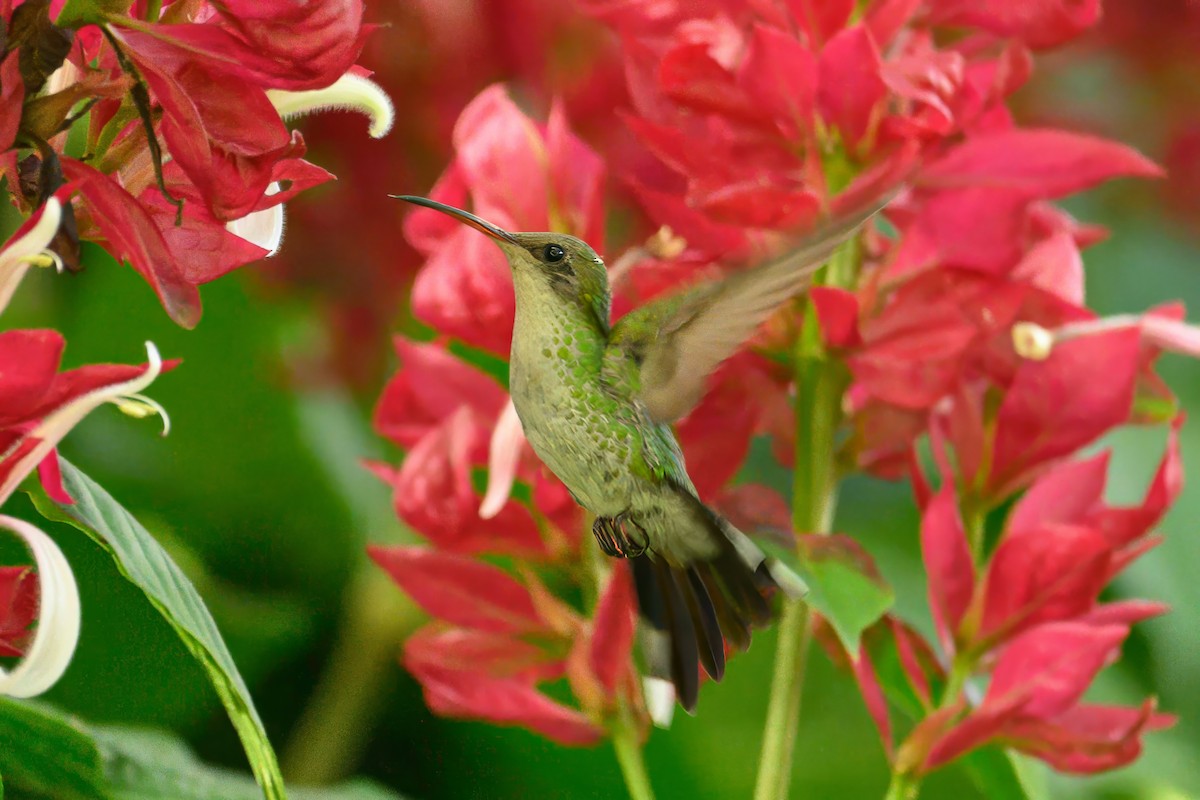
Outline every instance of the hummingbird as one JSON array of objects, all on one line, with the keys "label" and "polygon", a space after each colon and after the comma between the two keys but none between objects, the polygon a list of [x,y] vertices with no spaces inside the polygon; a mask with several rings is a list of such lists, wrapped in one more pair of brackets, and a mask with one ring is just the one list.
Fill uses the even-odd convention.
[{"label": "hummingbird", "polygon": [[720,681],[725,671],[725,641],[737,652],[749,647],[752,628],[767,625],[773,616],[769,597],[777,590],[797,599],[807,591],[802,580],[699,498],[670,424],[688,414],[704,395],[707,376],[736,352],[770,314],[806,288],[817,268],[881,206],[876,205],[830,225],[777,260],[646,303],[612,323],[609,277],[603,260],[584,240],[558,232],[509,232],[469,212],[427,198],[393,194],[394,198],[442,212],[490,237],[506,256],[512,272],[516,302],[510,364],[510,395],[527,440],[546,467],[559,478],[579,505],[594,515],[593,535],[605,555],[628,559],[633,575],[641,624],[641,648],[648,675],[671,681],[680,704],[692,714],[698,698],[700,665],[713,680]]}]

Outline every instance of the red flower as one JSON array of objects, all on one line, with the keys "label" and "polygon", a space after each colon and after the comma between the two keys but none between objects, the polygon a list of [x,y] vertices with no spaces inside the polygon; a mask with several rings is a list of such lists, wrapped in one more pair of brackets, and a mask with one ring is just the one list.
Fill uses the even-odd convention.
[{"label": "red flower", "polygon": [[[153,34],[118,28],[116,35],[135,62],[163,110],[162,132],[170,153],[200,193],[213,215],[222,220],[236,219],[252,212],[267,189],[276,162],[304,155],[303,141],[298,133],[289,133],[265,92],[265,87],[237,67],[236,53],[222,50],[196,52],[190,43],[171,40],[169,26],[157,26]],[[180,26],[185,30],[202,26]]]},{"label": "red flower", "polygon": [[22,656],[32,636],[31,627],[37,616],[38,596],[39,591],[37,577],[30,567],[0,567],[0,657],[18,657]]},{"label": "red flower", "polygon": [[57,479],[57,466],[53,449],[64,435],[89,412],[99,406],[139,392],[151,383],[164,367],[152,345],[148,346],[151,362],[143,367],[107,364],[86,366],[58,373],[58,366],[65,344],[61,335],[51,330],[15,330],[0,333],[0,504],[5,501],[20,482],[37,466],[43,468],[43,482],[48,493],[61,502],[71,502]]},{"label": "red flower", "polygon": [[[520,581],[498,568],[469,558],[421,548],[373,548],[369,553],[413,599],[438,619],[406,641],[403,664],[423,686],[428,705],[436,713],[452,717],[484,719],[497,724],[519,724],[566,745],[593,745],[603,737],[602,715],[610,709],[618,692],[628,694],[632,690],[630,652],[633,635],[632,587],[626,570],[616,569],[598,606],[594,624],[587,625],[528,576]],[[582,710],[549,699],[537,689],[538,682],[568,676]]]},{"label": "red flower", "polygon": [[[537,125],[517,109],[500,85],[483,91],[463,112],[453,134],[457,156],[430,194],[433,199],[463,208],[470,202],[475,213],[504,228],[521,231],[558,230],[580,236],[602,252],[603,222],[601,199],[605,168],[602,160],[567,129],[562,109],[556,105],[546,126]],[[486,238],[438,213],[417,209],[405,222],[406,237],[429,257],[413,285],[413,311],[419,318],[441,331],[497,353],[507,354],[515,305],[508,266],[502,254]]]},{"label": "red flower", "polygon": [[[1079,772],[1103,771],[1131,762],[1140,752],[1140,734],[1169,726],[1174,720],[1167,715],[1154,714],[1152,701],[1137,709],[1079,704],[1079,700],[1099,669],[1112,659],[1129,630],[1124,626],[1061,622],[1037,626],[1008,644],[996,665],[984,701],[959,723],[939,731],[920,769],[931,770],[993,739],[1047,760],[1059,768]],[[924,738],[952,717],[946,714],[927,718],[924,729],[914,733],[914,739]]]}]

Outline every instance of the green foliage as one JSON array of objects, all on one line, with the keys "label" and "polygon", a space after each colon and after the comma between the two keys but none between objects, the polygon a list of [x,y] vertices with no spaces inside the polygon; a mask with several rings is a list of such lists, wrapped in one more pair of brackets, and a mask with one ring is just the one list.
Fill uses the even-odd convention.
[{"label": "green foliage", "polygon": [[65,27],[80,27],[87,24],[98,24],[110,17],[124,14],[132,4],[132,0],[68,0],[55,21],[57,25]]},{"label": "green foliage", "polygon": [[192,584],[145,528],[102,488],[64,459],[61,463],[64,487],[75,501],[73,505],[56,505],[43,496],[35,497],[35,504],[47,518],[70,523],[89,535],[114,558],[121,573],[144,592],[152,605],[174,628],[184,643],[205,669],[240,736],[252,769],[268,800],[283,799],[286,795],[275,755],[246,686],[210,614]]},{"label": "green foliage", "polygon": [[38,704],[0,698],[0,774],[6,776],[10,789],[57,800],[110,800],[103,774],[102,759],[94,741],[68,718],[49,712]]},{"label": "green foliage", "polygon": [[[253,800],[261,796],[259,787],[248,776],[202,763],[178,737],[159,731],[121,726],[88,725],[45,704],[0,699],[0,768],[9,778],[11,788],[23,794],[65,800]],[[294,790],[290,793],[294,800],[399,800],[399,796],[368,781],[358,780],[338,786]]]}]

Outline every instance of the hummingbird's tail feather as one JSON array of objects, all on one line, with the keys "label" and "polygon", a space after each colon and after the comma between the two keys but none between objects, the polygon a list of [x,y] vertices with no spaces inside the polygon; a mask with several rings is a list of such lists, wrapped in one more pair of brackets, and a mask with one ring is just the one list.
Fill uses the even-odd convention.
[{"label": "hummingbird's tail feather", "polygon": [[790,595],[803,592],[803,582],[788,569],[764,554],[747,536],[681,488],[691,499],[692,511],[685,524],[703,526],[705,534],[713,544],[714,557],[677,565],[652,552],[630,558],[641,619],[641,647],[648,674],[672,682],[680,703],[689,713],[694,710],[698,695],[700,665],[713,680],[720,681],[725,671],[725,642],[735,651],[745,651],[750,643],[752,629],[768,624],[773,616],[769,595],[779,589]]}]

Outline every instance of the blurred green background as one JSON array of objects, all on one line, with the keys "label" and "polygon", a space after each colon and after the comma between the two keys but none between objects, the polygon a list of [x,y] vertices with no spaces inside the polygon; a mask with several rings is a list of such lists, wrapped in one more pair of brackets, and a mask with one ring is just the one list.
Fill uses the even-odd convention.
[{"label": "blurred green background", "polygon": [[[108,408],[94,414],[66,439],[61,452],[107,487],[165,544],[205,596],[253,694],[286,768],[299,781],[367,774],[413,798],[619,797],[624,787],[609,749],[565,750],[523,731],[433,717],[424,706],[418,685],[394,663],[402,639],[422,618],[364,559],[364,543],[404,541],[385,488],[358,464],[361,457],[397,457],[369,429],[371,407],[392,366],[384,340],[363,342],[363,363],[351,385],[312,365],[337,349],[329,330],[327,286],[355,282],[361,270],[383,271],[399,286],[418,264],[411,255],[383,264],[370,263],[355,240],[326,225],[317,255],[288,243],[272,267],[250,267],[204,288],[205,318],[191,333],[172,326],[143,280],[90,247],[84,274],[63,279],[39,269],[28,277],[4,321],[13,327],[54,326],[68,338],[67,367],[102,361],[137,362],[147,338],[184,364],[149,390],[172,414],[173,431],[160,440],[155,422],[136,422]],[[1176,610],[1137,627],[1121,662],[1104,673],[1089,697],[1133,703],[1150,693],[1182,720],[1173,730],[1148,736],[1144,758],[1126,770],[1086,780],[1057,777],[1030,763],[1028,779],[1053,798],[1200,798],[1200,615],[1200,492],[1186,491],[1162,527],[1167,541],[1122,575],[1109,594],[1166,601]],[[48,700],[91,721],[166,726],[181,731],[206,761],[242,767],[245,759],[214,693],[178,640],[116,572],[111,560],[77,530],[50,527],[76,570],[84,602],[84,629],[77,658]],[[1166,203],[1166,186],[1121,182],[1066,204],[1077,217],[1111,227],[1112,238],[1086,252],[1090,304],[1101,313],[1134,312],[1177,297],[1200,311],[1200,236],[1195,211]],[[752,791],[775,643],[769,630],[733,662],[724,683],[704,687],[698,716],[679,715],[670,731],[654,731],[646,751],[651,777],[660,797],[747,797]],[[1046,61],[1017,98],[1018,116],[1112,133],[1162,158],[1170,124],[1160,86],[1098,33]],[[852,681],[815,650],[805,688],[793,797],[881,797],[888,779],[881,747]],[[899,612],[929,631],[913,504],[906,487],[857,478],[844,486],[836,528],[863,541],[897,590]],[[290,208],[295,226],[337,217],[338,209],[368,207],[379,239],[399,243],[401,210],[344,178],[302,197]],[[1130,429],[1110,439],[1118,452],[1110,484],[1111,500],[1138,499],[1162,451],[1162,431]],[[389,159],[404,140],[364,144],[361,127],[339,122],[309,135],[314,160],[336,172],[349,157]],[[398,5],[380,3],[367,16],[394,25],[378,31],[363,62],[374,70],[411,36]],[[1161,370],[1187,409],[1200,409],[1200,364],[1168,355]],[[928,780],[922,798],[976,797],[966,776],[951,769]],[[1194,418],[1182,433],[1188,475],[1200,467],[1200,430]],[[412,185],[389,188],[420,192],[443,165],[431,157]],[[11,513],[37,518],[24,497],[17,497]],[[399,107],[405,107],[405,86],[388,85]],[[405,311],[397,305],[389,322],[404,325]],[[317,282],[286,277],[323,273]]]}]

